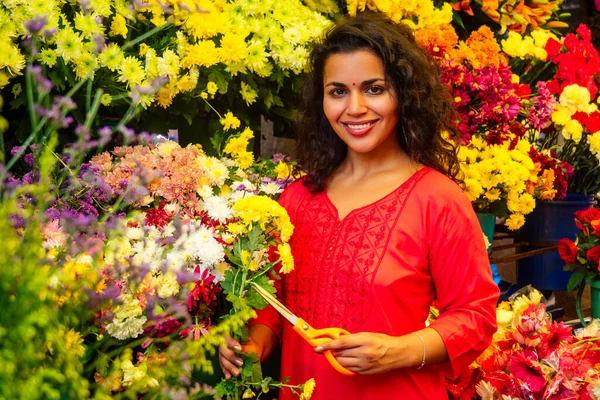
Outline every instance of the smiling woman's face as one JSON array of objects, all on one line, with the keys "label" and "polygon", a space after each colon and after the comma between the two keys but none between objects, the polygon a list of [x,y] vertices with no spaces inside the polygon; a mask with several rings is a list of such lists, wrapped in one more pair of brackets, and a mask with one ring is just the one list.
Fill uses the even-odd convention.
[{"label": "smiling woman's face", "polygon": [[381,59],[372,52],[367,50],[360,50],[349,53],[339,53],[331,55],[325,62],[323,77],[324,92],[323,105],[324,112],[334,131],[348,146],[348,152],[369,153],[388,146],[399,147],[396,136],[397,118],[396,110],[398,104],[395,91],[390,82],[386,81],[384,67]]}]

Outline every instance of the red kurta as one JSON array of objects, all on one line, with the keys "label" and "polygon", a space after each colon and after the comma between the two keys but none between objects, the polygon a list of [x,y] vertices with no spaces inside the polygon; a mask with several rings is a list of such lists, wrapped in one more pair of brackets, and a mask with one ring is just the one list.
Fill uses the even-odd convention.
[{"label": "red kurta", "polygon": [[[350,212],[343,220],[339,220],[337,211],[325,192],[312,195],[301,181],[294,182],[282,195],[280,202],[287,210],[295,227],[291,243],[296,269],[283,278],[280,299],[293,312],[316,328],[341,327],[353,333],[375,332],[399,336],[424,328],[430,305],[437,298],[441,316],[430,326],[440,334],[448,351],[450,362],[442,365],[427,366],[421,370],[405,369],[377,375],[347,377],[336,372],[322,355],[318,354],[271,308],[264,309],[253,323],[268,324],[282,339],[282,360],[281,377],[290,377],[290,383],[299,384],[313,377],[317,380],[313,400],[447,399],[443,376],[457,373],[469,365],[489,344],[496,329],[495,308],[499,291],[492,279],[482,232],[469,201],[455,183],[431,168],[423,168],[391,193],[373,203]],[[292,399],[291,391],[285,390],[279,399]]]}]

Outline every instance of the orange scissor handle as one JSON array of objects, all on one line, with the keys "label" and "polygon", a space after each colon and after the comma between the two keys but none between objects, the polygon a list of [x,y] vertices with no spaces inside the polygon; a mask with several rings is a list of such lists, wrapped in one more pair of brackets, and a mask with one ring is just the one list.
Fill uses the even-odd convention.
[{"label": "orange scissor handle", "polygon": [[[293,329],[312,346],[315,347],[319,345],[341,337],[350,333],[346,329],[336,328],[315,329],[299,317],[297,322]],[[325,357],[333,368],[340,373],[347,376],[352,376],[357,374],[343,367],[333,355],[331,351],[328,350],[324,352]]]}]

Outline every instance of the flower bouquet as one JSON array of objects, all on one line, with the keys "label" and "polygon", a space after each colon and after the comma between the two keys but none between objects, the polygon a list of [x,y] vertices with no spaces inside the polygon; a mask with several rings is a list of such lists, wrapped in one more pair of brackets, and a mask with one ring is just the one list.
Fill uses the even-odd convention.
[{"label": "flower bouquet", "polygon": [[560,257],[565,263],[564,270],[573,272],[566,288],[570,291],[579,286],[576,305],[578,316],[584,325],[585,321],[581,311],[581,297],[586,284],[592,286],[592,318],[600,318],[600,304],[597,298],[598,282],[600,275],[600,210],[597,208],[589,208],[591,209],[582,210],[575,213],[575,222],[579,230],[574,242],[569,238],[563,238],[558,241],[558,250]]},{"label": "flower bouquet", "polygon": [[492,343],[470,367],[468,371],[453,381],[448,381],[449,392],[456,399],[470,399],[474,398],[491,400],[534,399],[596,399],[600,394],[600,355],[597,344],[600,332],[597,323],[576,334],[567,325],[550,321],[541,294],[532,288],[529,293],[522,291],[513,296],[510,301],[501,303],[497,309],[498,330],[495,334]]}]

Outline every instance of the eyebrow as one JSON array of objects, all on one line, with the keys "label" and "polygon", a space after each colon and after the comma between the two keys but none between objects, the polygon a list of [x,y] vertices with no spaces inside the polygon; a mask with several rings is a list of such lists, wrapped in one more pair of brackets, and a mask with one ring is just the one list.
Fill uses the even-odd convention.
[{"label": "eyebrow", "polygon": [[[385,82],[385,79],[381,78],[374,78],[372,79],[366,80],[361,83],[361,86],[366,86],[372,84],[376,82],[381,81]],[[330,86],[341,87],[346,87],[347,85],[343,83],[334,81],[331,81],[324,86],[326,87]]]}]

